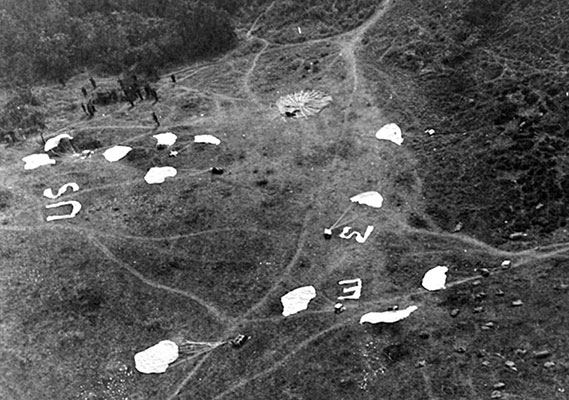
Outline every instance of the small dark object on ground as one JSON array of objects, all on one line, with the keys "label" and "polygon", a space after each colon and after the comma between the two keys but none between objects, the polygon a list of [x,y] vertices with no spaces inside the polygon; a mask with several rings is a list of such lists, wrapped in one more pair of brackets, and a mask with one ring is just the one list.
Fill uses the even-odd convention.
[{"label": "small dark object on ground", "polygon": [[484,277],[486,277],[490,276],[490,271],[486,268],[481,268],[479,271],[480,275]]},{"label": "small dark object on ground", "polygon": [[154,121],[159,128],[160,124],[160,123],[158,118],[156,114],[154,113],[156,112],[152,112],[152,117]]},{"label": "small dark object on ground", "polygon": [[214,167],[212,168],[211,169],[211,173],[214,175],[221,175],[225,172],[224,171],[222,168]]},{"label": "small dark object on ground", "polygon": [[230,341],[230,344],[235,348],[239,348],[243,346],[251,337],[247,335],[240,334]]},{"label": "small dark object on ground", "polygon": [[176,83],[176,78],[174,74],[172,74],[171,77],[172,82],[175,83]]},{"label": "small dark object on ground", "polygon": [[83,88],[82,86],[81,91],[84,97],[88,96],[87,95],[87,91],[84,86]]},{"label": "small dark object on ground", "polygon": [[387,311],[396,311],[400,308],[396,305],[391,306],[387,307]]},{"label": "small dark object on ground", "polygon": [[90,77],[89,80],[91,84],[94,89],[98,87],[97,86],[96,82],[93,77]]}]

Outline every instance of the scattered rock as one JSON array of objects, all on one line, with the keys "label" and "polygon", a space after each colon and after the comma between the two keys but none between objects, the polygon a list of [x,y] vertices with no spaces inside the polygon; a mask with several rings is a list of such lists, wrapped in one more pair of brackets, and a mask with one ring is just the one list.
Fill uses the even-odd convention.
[{"label": "scattered rock", "polygon": [[518,307],[523,305],[523,301],[519,299],[512,301],[512,303],[511,303],[513,307]]},{"label": "scattered rock", "polygon": [[496,325],[492,322],[488,322],[484,324],[481,327],[482,330],[490,330],[494,328],[495,326]]},{"label": "scattered rock", "polygon": [[454,317],[459,316],[457,315],[461,312],[460,311],[459,309],[452,309],[450,312],[450,316],[454,318]]},{"label": "scattered rock", "polygon": [[544,362],[544,367],[548,369],[552,368],[556,365],[555,364],[553,361],[549,361],[545,363]]},{"label": "scattered rock", "polygon": [[516,232],[509,235],[509,237],[510,240],[520,240],[525,238],[528,236],[527,233],[520,232]]},{"label": "scattered rock", "polygon": [[476,280],[472,282],[472,286],[475,287],[480,285],[481,283],[481,281],[477,280]]},{"label": "scattered rock", "polygon": [[502,398],[502,393],[498,390],[494,390],[491,395],[492,400],[493,399],[497,399]]},{"label": "scattered rock", "polygon": [[466,352],[466,347],[464,346],[459,346],[455,348],[455,351],[460,354],[462,354]]},{"label": "scattered rock", "polygon": [[456,233],[461,231],[463,228],[463,224],[460,222],[458,222],[452,231],[452,233]]},{"label": "scattered rock", "polygon": [[482,275],[480,276],[486,277],[490,276],[490,271],[486,268],[481,268],[479,271],[479,273]]},{"label": "scattered rock", "polygon": [[514,371],[517,371],[517,368],[514,362],[510,360],[508,360],[505,362],[505,366]]},{"label": "scattered rock", "polygon": [[435,134],[435,130],[431,128],[427,129],[424,132],[429,135],[431,136]]},{"label": "scattered rock", "polygon": [[493,385],[494,390],[495,389],[498,390],[502,389],[506,387],[506,384],[502,382],[499,382]]},{"label": "scattered rock", "polygon": [[523,356],[527,354],[527,350],[525,349],[519,348],[515,350],[515,354],[518,356]]},{"label": "scattered rock", "polygon": [[509,269],[511,266],[511,260],[504,260],[501,264],[502,269]]},{"label": "scattered rock", "polygon": [[504,293],[501,289],[497,289],[495,293],[496,296],[501,297],[505,295],[505,291]]},{"label": "scattered rock", "polygon": [[486,360],[482,361],[481,365],[482,365],[486,367],[490,366],[490,362]]},{"label": "scattered rock", "polygon": [[484,307],[480,306],[473,308],[473,313],[479,313],[484,312]]},{"label": "scattered rock", "polygon": [[534,353],[534,357],[537,359],[541,359],[549,357],[552,354],[547,350],[542,350]]},{"label": "scattered rock", "polygon": [[430,333],[425,331],[423,331],[419,333],[419,338],[424,339],[428,339],[430,337]]},{"label": "scattered rock", "polygon": [[422,360],[418,361],[415,365],[416,368],[422,368],[426,366],[426,362],[425,360]]}]

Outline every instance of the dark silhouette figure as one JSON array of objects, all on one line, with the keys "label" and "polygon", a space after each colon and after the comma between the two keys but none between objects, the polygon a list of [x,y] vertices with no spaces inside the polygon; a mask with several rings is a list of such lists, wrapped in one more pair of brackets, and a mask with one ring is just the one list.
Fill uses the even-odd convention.
[{"label": "dark silhouette figure", "polygon": [[152,117],[158,128],[160,125],[160,123],[158,118],[156,114],[154,113],[156,112],[152,112]]},{"label": "dark silhouette figure", "polygon": [[84,97],[88,96],[87,95],[87,90],[83,87],[82,86],[81,91]]},{"label": "dark silhouette figure", "polygon": [[155,103],[158,102],[158,95],[156,90],[152,88],[151,89],[151,96],[154,100]]},{"label": "dark silhouette figure", "polygon": [[81,102],[81,106],[82,110],[86,113],[84,114],[88,114],[87,110],[84,104],[82,103]]},{"label": "dark silhouette figure", "polygon": [[90,77],[89,80],[93,88],[96,89],[97,87],[96,81],[95,81],[93,77]]},{"label": "dark silhouette figure", "polygon": [[174,74],[172,74],[171,77],[172,82],[175,83],[176,83],[176,78]]}]

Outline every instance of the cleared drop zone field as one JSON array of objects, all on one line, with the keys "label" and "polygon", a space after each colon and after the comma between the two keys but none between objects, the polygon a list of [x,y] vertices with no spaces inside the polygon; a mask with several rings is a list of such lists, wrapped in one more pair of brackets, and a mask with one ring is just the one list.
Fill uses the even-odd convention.
[{"label": "cleared drop zone field", "polygon": [[[43,151],[38,138],[0,150],[0,247],[2,320],[0,394],[3,399],[242,399],[485,399],[497,394],[506,399],[565,399],[569,390],[566,325],[569,241],[564,230],[528,241],[495,243],[469,227],[454,233],[424,211],[436,201],[443,210],[447,197],[425,199],[424,172],[433,166],[419,145],[436,146],[438,136],[426,137],[422,127],[402,121],[409,110],[397,110],[380,95],[389,86],[401,99],[407,90],[393,70],[384,71],[369,43],[385,40],[371,34],[403,6],[393,0],[386,0],[365,14],[357,28],[297,42],[269,29],[278,12],[271,8],[240,34],[240,47],[216,60],[165,72],[156,84],[161,101],[101,106],[92,120],[81,117],[77,94],[89,75],[74,76],[65,87],[47,86],[34,89],[51,111],[50,133],[70,133],[77,150],[95,150],[95,154],[85,160],[67,152],[56,159],[58,164],[24,172],[21,157]],[[162,374],[144,375],[135,370],[133,355],[163,340],[221,342],[241,333],[252,336],[239,350],[226,345],[193,354],[184,354]],[[353,208],[358,217],[350,225],[361,233],[371,224],[375,229],[364,244],[337,237],[325,241],[322,234],[350,204],[349,198],[365,191],[379,191],[385,200],[381,209]],[[280,96],[310,88],[332,95],[333,103],[313,118],[283,119],[274,104]],[[80,214],[67,221],[46,222],[48,199],[41,196],[45,188],[56,190],[67,182],[76,182],[81,190],[61,196],[82,203]],[[284,318],[279,297],[296,288],[313,284],[317,293],[306,311]],[[396,324],[359,325],[361,315],[397,305],[401,310],[413,305],[419,309]],[[430,293],[420,287],[424,272],[438,265],[450,267],[446,290]],[[346,301],[344,313],[334,314],[336,299],[343,292],[338,280],[362,278],[361,300]],[[401,123],[404,141],[401,146],[374,138],[376,130],[388,123]],[[153,166],[174,166],[178,174],[159,185],[148,185],[142,177]],[[177,157],[156,148],[152,134],[175,132]],[[109,163],[100,154],[113,145],[127,145],[134,148],[121,162]],[[222,140],[220,145],[194,143],[195,135],[212,135]],[[115,86],[116,76],[96,77],[100,86]],[[224,175],[202,173],[212,167],[224,168]],[[283,29],[296,33],[296,25],[283,19]],[[162,126],[156,130],[150,113],[158,114]],[[452,190],[454,181],[438,181]],[[480,276],[481,267],[489,270],[489,277]],[[503,260],[512,260],[509,268],[501,267]],[[319,33],[306,28],[304,35]],[[535,353],[546,350],[545,359]]]}]

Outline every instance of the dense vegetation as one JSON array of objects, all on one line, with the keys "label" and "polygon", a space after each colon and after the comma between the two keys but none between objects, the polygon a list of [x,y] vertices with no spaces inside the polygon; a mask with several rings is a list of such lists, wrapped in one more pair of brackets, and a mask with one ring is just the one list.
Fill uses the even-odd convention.
[{"label": "dense vegetation", "polygon": [[[396,3],[383,24],[378,25],[366,40],[366,56],[368,63],[368,76],[381,83],[376,92],[380,105],[392,111],[411,130],[435,129],[435,136],[422,135],[412,143],[425,161],[423,174],[429,210],[441,225],[449,229],[459,222],[472,232],[477,231],[501,240],[516,232],[548,234],[565,225],[568,216],[569,184],[567,151],[569,147],[569,89],[567,85],[569,53],[569,10],[560,2],[513,0],[501,2],[464,0],[452,2],[428,0],[413,2],[404,0]],[[379,70],[387,72],[391,78],[390,84],[385,83],[385,75],[378,75]]]},{"label": "dense vegetation", "polygon": [[179,62],[219,53],[233,46],[235,42],[235,34],[227,9],[231,10],[231,2],[188,1],[174,0],[143,2],[124,0],[86,1],[80,0],[4,0],[0,2],[0,78],[11,83],[27,83],[43,79],[63,81],[81,68],[90,68],[100,72],[116,73],[127,67],[135,66],[141,71],[145,72],[172,62]]}]

